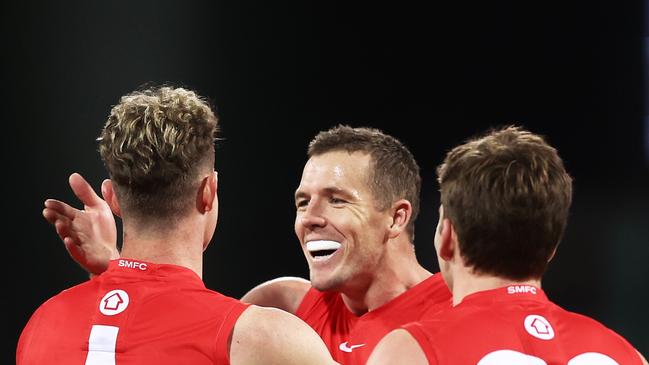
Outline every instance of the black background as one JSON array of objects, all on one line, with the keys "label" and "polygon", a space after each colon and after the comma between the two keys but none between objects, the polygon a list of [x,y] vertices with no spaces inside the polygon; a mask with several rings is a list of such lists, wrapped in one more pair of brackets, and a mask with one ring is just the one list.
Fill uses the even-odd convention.
[{"label": "black background", "polygon": [[194,89],[214,102],[221,119],[223,141],[218,143],[216,168],[219,172],[220,217],[215,237],[205,256],[204,280],[209,288],[237,297],[261,281],[284,275],[307,276],[307,267],[293,232],[293,193],[299,182],[307,144],[317,132],[339,123],[376,127],[399,138],[412,150],[421,165],[423,178],[422,211],[417,224],[416,251],[424,267],[437,271],[432,244],[438,201],[434,172],[446,150],[488,127],[516,123],[544,135],[559,150],[575,180],[574,203],[566,236],[543,282],[549,297],[565,308],[592,316],[623,335],[643,353],[649,354],[649,264],[649,170],[644,143],[646,137],[643,44],[646,10],[641,1],[575,1],[554,4],[543,2],[445,2],[351,5],[346,2],[251,2],[133,1],[3,2],[2,7],[2,57],[3,188],[6,287],[3,301],[7,317],[5,363],[12,363],[19,332],[38,305],[65,288],[86,280],[87,275],[71,261],[55,234],[41,216],[43,199],[53,197],[76,202],[66,183],[70,172],[79,171],[97,188],[105,176],[94,142],[112,105],[124,94],[145,84],[169,83]]}]

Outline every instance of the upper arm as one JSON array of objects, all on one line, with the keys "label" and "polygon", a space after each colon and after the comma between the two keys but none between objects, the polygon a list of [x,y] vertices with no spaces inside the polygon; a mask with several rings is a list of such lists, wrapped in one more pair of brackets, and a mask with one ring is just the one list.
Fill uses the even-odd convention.
[{"label": "upper arm", "polygon": [[335,363],[321,339],[314,330],[292,314],[276,309],[251,306],[240,316],[233,330],[230,351],[230,362],[234,365],[280,364],[285,365],[331,365]]},{"label": "upper arm", "polygon": [[382,339],[376,346],[368,360],[367,365],[391,365],[398,364],[421,365],[430,365],[425,354],[414,337],[411,336],[408,331],[402,329],[398,329],[391,332]]},{"label": "upper arm", "polygon": [[294,277],[282,277],[268,281],[257,286],[252,289],[241,298],[243,302],[261,306],[278,308],[291,313],[295,314],[302,300],[311,286],[309,281],[302,278]]}]

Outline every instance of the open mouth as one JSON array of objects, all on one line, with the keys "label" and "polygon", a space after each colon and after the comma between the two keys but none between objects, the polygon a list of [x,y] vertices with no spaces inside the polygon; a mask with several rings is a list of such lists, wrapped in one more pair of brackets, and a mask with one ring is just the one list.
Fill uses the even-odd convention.
[{"label": "open mouth", "polygon": [[327,240],[319,240],[317,241],[310,241],[306,243],[306,247],[312,257],[314,261],[319,261],[326,260],[335,254],[335,252],[342,246],[339,242]]}]

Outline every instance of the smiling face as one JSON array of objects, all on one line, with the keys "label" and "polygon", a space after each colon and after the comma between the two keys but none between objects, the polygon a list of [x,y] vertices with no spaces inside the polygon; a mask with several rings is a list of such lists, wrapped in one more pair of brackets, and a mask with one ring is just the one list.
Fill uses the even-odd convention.
[{"label": "smiling face", "polygon": [[367,181],[368,171],[371,165],[370,156],[361,152],[350,153],[343,151],[333,151],[311,157],[304,168],[301,182],[296,192],[296,210],[295,231],[300,242],[309,266],[311,283],[317,290],[361,290],[370,284],[379,271],[378,266],[383,255],[388,237],[388,229],[391,221],[389,210],[379,211]]}]

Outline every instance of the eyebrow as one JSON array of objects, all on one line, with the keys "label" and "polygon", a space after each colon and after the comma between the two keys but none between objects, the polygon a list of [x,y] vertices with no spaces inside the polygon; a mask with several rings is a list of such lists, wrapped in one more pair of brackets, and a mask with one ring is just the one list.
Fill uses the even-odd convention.
[{"label": "eyebrow", "polygon": [[[331,186],[332,187],[327,187],[322,189],[327,195],[338,194],[342,195],[347,198],[353,199],[354,197],[351,193],[346,190],[337,187]],[[301,198],[305,198],[309,195],[305,193],[298,190],[295,194],[295,199],[296,201]]]}]

